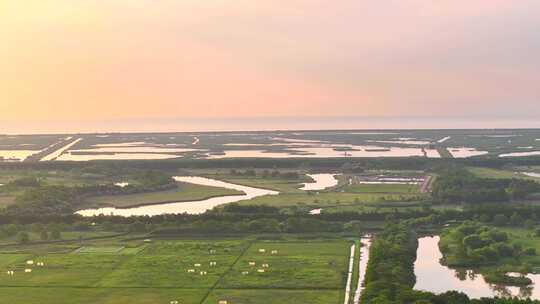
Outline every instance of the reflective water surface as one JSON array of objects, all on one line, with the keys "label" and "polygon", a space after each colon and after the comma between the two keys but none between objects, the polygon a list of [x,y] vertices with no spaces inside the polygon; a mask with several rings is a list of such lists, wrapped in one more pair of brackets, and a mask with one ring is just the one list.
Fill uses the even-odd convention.
[{"label": "reflective water surface", "polygon": [[202,177],[184,176],[179,177],[175,177],[175,181],[201,185],[225,188],[244,192],[244,195],[232,195],[215,197],[203,200],[195,201],[178,202],[161,204],[149,205],[131,208],[122,209],[112,208],[104,208],[80,210],[76,213],[86,216],[94,216],[102,214],[112,214],[122,216],[130,216],[134,215],[139,216],[148,215],[150,216],[164,214],[177,214],[181,213],[196,214],[202,213],[219,205],[236,202],[266,195],[277,195],[278,192],[270,190],[256,188],[234,184],[217,180]]},{"label": "reflective water surface", "polygon": [[322,190],[336,186],[338,184],[338,180],[335,178],[335,174],[310,174],[306,175],[308,176],[314,180],[314,182],[304,183],[303,187],[299,188],[302,190],[310,191],[317,190]]},{"label": "reflective water surface", "polygon": [[525,298],[530,297],[534,299],[540,299],[540,275],[532,274],[526,275],[534,282],[530,286],[524,287],[519,287],[507,286],[500,284],[490,284],[486,282],[481,274],[476,273],[472,270],[468,269],[451,269],[441,264],[439,259],[443,258],[438,246],[439,239],[438,235],[433,237],[423,237],[419,239],[419,246],[417,252],[417,259],[414,266],[415,269],[416,281],[415,289],[439,293],[443,293],[447,291],[456,290],[465,293],[471,298],[490,297],[498,296],[503,297],[515,296]]}]

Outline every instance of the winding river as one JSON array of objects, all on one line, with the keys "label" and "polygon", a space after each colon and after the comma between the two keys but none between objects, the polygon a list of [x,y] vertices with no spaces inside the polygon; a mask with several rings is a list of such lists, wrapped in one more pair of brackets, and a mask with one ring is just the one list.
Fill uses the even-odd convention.
[{"label": "winding river", "polygon": [[165,214],[179,214],[183,213],[194,214],[201,214],[219,205],[236,202],[244,200],[248,200],[256,197],[268,195],[276,195],[280,192],[270,190],[251,187],[226,182],[208,178],[188,176],[173,177],[176,181],[201,185],[225,188],[245,192],[241,195],[233,195],[214,197],[203,200],[179,202],[149,205],[130,208],[119,208],[109,207],[93,209],[88,209],[77,211],[78,214],[85,216],[96,216],[101,214],[123,216],[127,217],[132,216],[151,216]]}]

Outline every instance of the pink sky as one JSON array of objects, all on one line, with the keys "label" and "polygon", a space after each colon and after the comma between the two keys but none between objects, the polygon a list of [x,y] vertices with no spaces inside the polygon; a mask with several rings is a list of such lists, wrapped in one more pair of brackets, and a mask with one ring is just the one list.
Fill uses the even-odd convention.
[{"label": "pink sky", "polygon": [[279,1],[271,0],[164,0],[160,1],[146,0],[3,0],[0,6],[0,120],[101,120],[137,118],[299,116],[423,116],[503,115],[514,117],[540,115],[540,34],[540,2],[535,0],[508,1],[498,0],[443,1],[411,0],[358,1],[302,0]]}]

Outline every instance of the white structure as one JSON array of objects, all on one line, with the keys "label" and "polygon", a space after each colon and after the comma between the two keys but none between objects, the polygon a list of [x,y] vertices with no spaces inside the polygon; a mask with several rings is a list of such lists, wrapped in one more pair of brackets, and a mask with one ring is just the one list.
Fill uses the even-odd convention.
[{"label": "white structure", "polygon": [[269,264],[262,264],[262,267],[265,268],[269,268]]},{"label": "white structure", "polygon": [[249,262],[249,266],[254,266],[257,264],[254,262]]},{"label": "white structure", "polygon": [[34,263],[34,261],[33,260],[30,260],[26,261],[26,264],[29,265],[33,265]]},{"label": "white structure", "polygon": [[32,269],[25,269],[25,273],[31,273],[32,271]]},{"label": "white structure", "polygon": [[273,250],[272,249],[271,254],[278,254],[278,250]]},{"label": "white structure", "polygon": [[261,273],[265,273],[265,269],[258,269],[257,272]]},{"label": "white structure", "polygon": [[226,300],[222,300],[218,301],[218,304],[228,304],[228,301]]},{"label": "white structure", "polygon": [[201,264],[197,263],[193,265],[195,266],[193,267],[201,267]]},{"label": "white structure", "polygon": [[267,251],[264,249],[259,249],[259,251],[258,249],[259,253],[264,253]]},{"label": "white structure", "polygon": [[207,272],[206,271],[202,271],[201,270],[200,275],[204,275],[202,276],[207,275]]},{"label": "white structure", "polygon": [[250,273],[248,271],[244,271],[243,270],[242,275],[247,275]]},{"label": "white structure", "polygon": [[188,269],[188,271],[186,272],[191,273],[195,273],[195,269]]},{"label": "white structure", "polygon": [[210,266],[217,266],[217,262],[213,261],[211,261],[210,264]]}]

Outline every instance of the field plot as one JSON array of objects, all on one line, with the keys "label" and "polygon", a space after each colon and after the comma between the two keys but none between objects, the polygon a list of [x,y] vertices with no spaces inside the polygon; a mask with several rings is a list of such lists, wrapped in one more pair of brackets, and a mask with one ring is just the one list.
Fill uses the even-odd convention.
[{"label": "field plot", "polygon": [[[98,284],[103,287],[163,287],[194,288],[209,288],[226,272],[246,247],[247,243],[242,241],[210,242],[192,241],[182,242],[173,241],[169,242],[160,242],[147,248],[116,269]],[[215,266],[211,266],[211,262],[216,262]]]},{"label": "field plot", "polygon": [[358,184],[356,185],[352,185],[345,188],[345,192],[358,193],[400,193],[402,194],[419,193],[419,185],[402,184]]},{"label": "field plot", "polygon": [[5,303],[29,303],[52,304],[70,304],[74,303],[85,304],[136,304],[161,303],[168,304],[172,301],[179,301],[179,303],[198,303],[207,291],[200,289],[186,289],[122,288],[58,288],[22,287],[15,288],[7,287],[0,287],[0,292]]},{"label": "field plot", "polygon": [[[343,279],[347,268],[347,261],[348,245],[345,241],[315,242],[287,242],[257,242],[252,245],[217,286],[219,288],[241,288],[270,289],[274,288],[281,289],[340,289],[344,283]],[[259,270],[265,270],[261,274]]]},{"label": "field plot", "polygon": [[204,304],[213,304],[226,299],[227,303],[258,304],[279,304],[283,303],[316,304],[335,304],[339,303],[340,291],[336,290],[277,290],[273,289],[239,290],[216,289],[212,291],[208,297],[204,302]]},{"label": "field plot", "polygon": [[[29,253],[0,253],[0,290],[3,298],[9,303],[33,302],[46,304],[81,303],[167,303],[174,301],[181,303],[218,303],[221,299],[233,303],[338,303],[343,296],[343,289],[347,264],[349,243],[343,240],[315,241],[254,241],[244,240],[164,240],[133,247],[124,247],[119,244],[96,244],[57,253],[42,253],[38,250],[25,250]],[[5,274],[14,270],[14,275]]]}]

